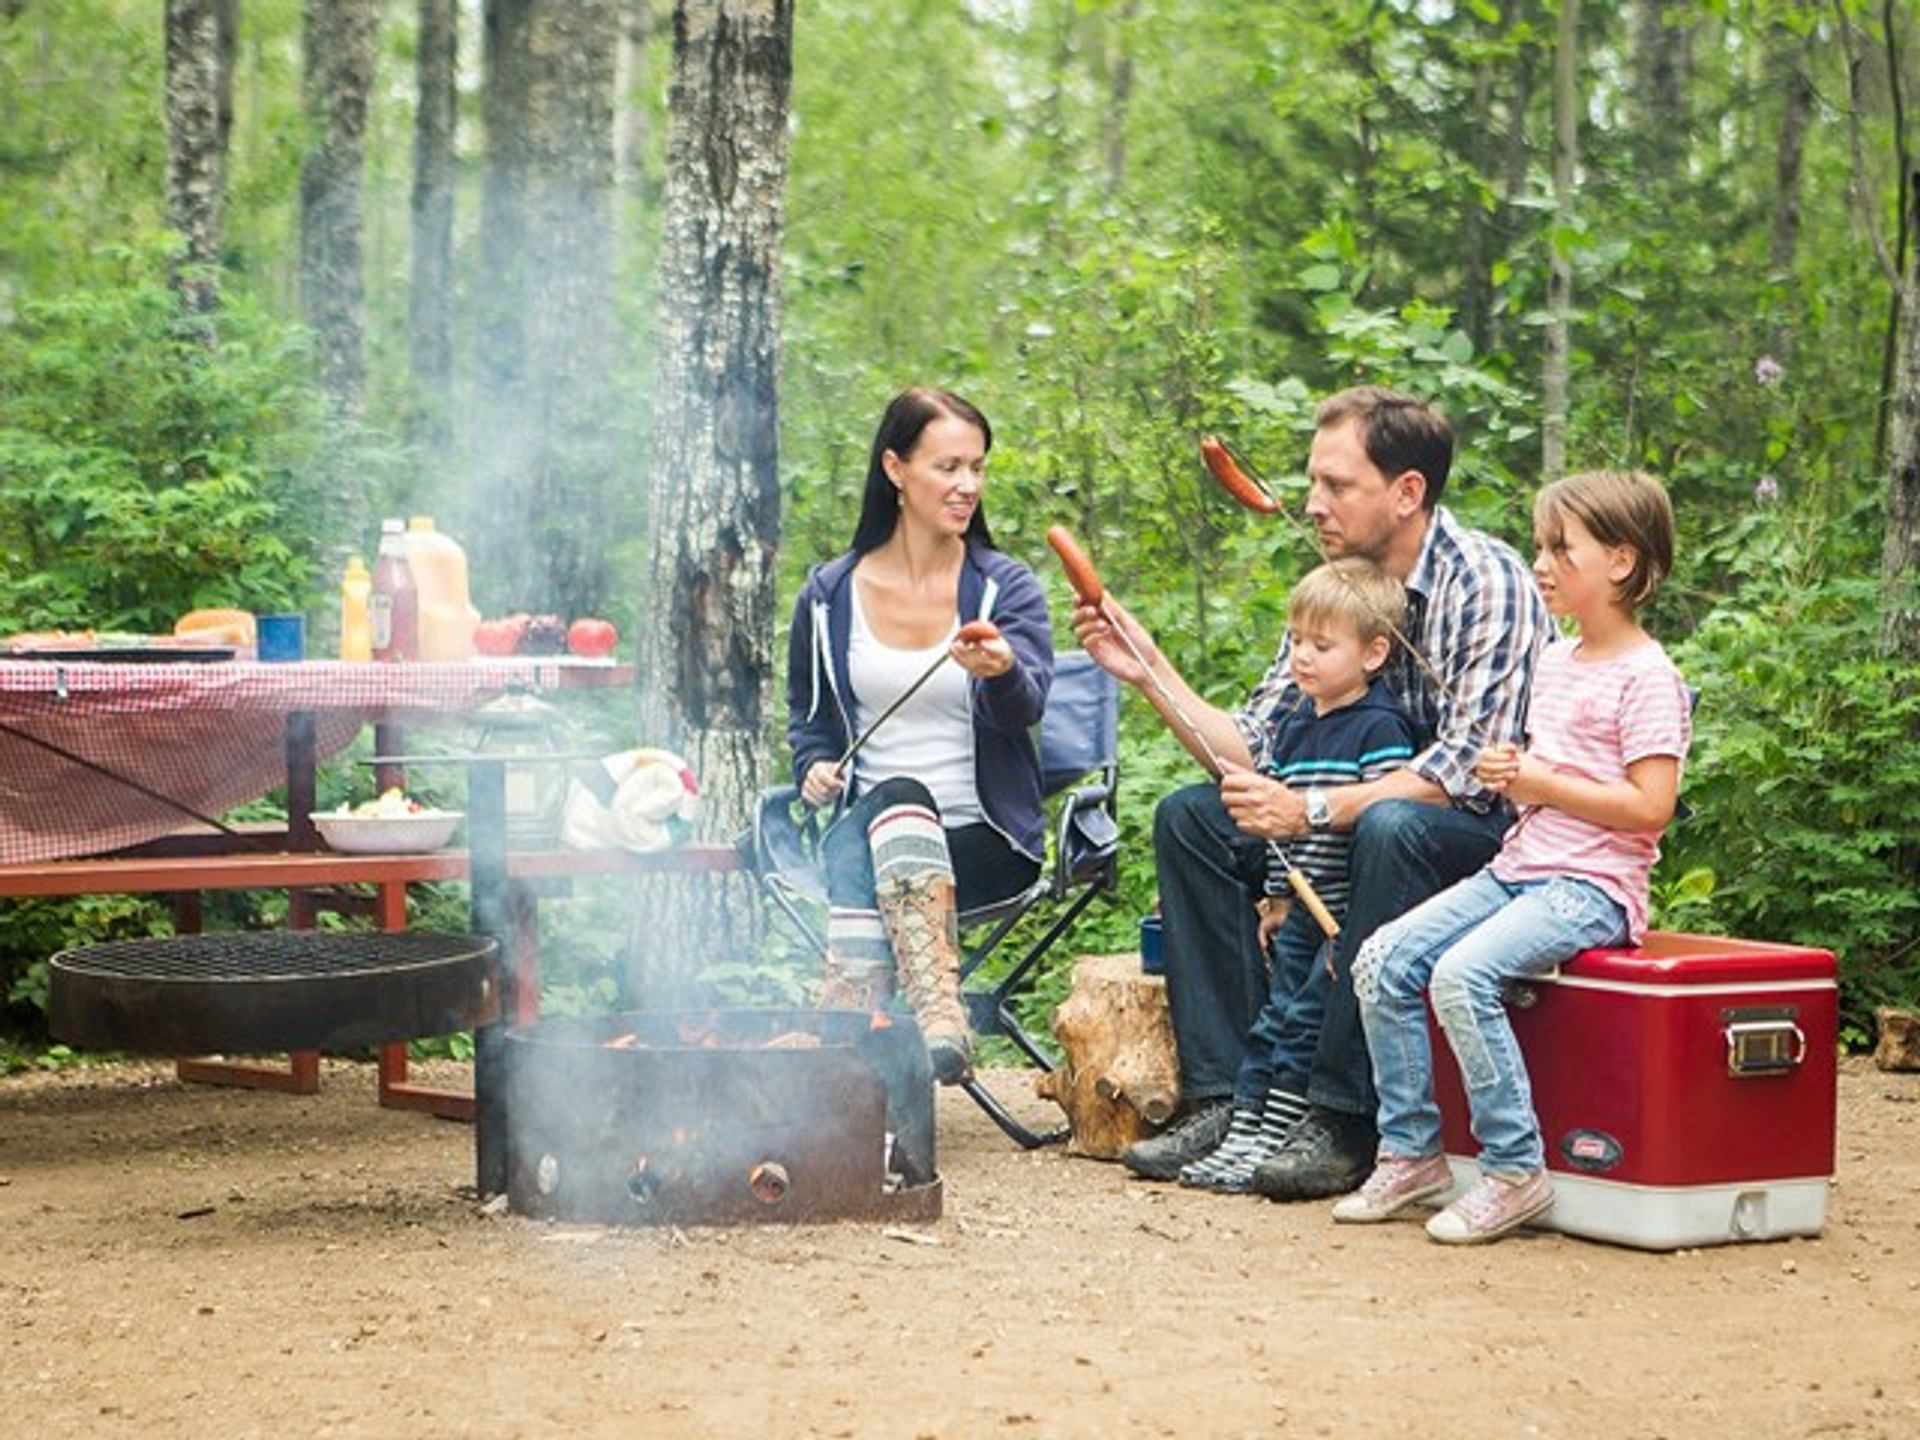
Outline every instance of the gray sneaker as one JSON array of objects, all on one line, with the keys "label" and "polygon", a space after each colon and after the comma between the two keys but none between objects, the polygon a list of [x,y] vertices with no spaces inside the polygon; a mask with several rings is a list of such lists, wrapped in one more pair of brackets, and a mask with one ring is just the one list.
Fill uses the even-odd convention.
[{"label": "gray sneaker", "polygon": [[1474,1244],[1495,1240],[1548,1210],[1554,1198],[1550,1176],[1543,1170],[1528,1174],[1512,1175],[1488,1172],[1468,1191],[1430,1219],[1426,1225],[1427,1234],[1436,1241],[1451,1244]]},{"label": "gray sneaker", "polygon": [[1135,1143],[1122,1152],[1121,1161],[1129,1171],[1144,1178],[1167,1181],[1176,1179],[1182,1167],[1201,1159],[1221,1144],[1229,1130],[1234,1112],[1230,1098],[1222,1096],[1198,1101],[1186,1115],[1160,1134]]}]

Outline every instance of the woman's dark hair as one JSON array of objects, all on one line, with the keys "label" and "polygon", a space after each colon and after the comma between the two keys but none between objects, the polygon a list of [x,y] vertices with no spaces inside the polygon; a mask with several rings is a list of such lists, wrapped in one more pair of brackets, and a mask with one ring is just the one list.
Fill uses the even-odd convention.
[{"label": "woman's dark hair", "polygon": [[[992,449],[992,430],[985,416],[971,403],[947,390],[913,386],[895,396],[886,408],[873,441],[860,512],[851,547],[857,554],[871,551],[890,538],[898,522],[899,496],[884,467],[884,456],[890,451],[904,459],[912,453],[928,423],[943,415],[966,422],[981,431],[986,452]],[[982,503],[974,511],[964,537],[993,546]]]}]

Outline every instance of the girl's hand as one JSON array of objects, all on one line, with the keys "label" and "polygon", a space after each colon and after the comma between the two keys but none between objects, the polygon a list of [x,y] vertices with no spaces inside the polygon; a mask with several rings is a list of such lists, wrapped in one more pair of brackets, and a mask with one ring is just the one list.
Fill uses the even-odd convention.
[{"label": "girl's hand", "polygon": [[804,802],[813,808],[821,808],[831,803],[844,789],[845,779],[841,769],[831,761],[817,761],[808,770],[801,784],[801,796]]},{"label": "girl's hand", "polygon": [[951,643],[949,653],[959,666],[977,679],[990,680],[1006,673],[1014,667],[1015,657],[1011,645],[996,630],[990,637],[970,638],[967,627],[963,627]]},{"label": "girl's hand", "polygon": [[1475,766],[1474,776],[1482,785],[1496,793],[1505,794],[1521,768],[1523,757],[1519,747],[1511,743],[1503,743],[1487,747],[1481,751]]}]

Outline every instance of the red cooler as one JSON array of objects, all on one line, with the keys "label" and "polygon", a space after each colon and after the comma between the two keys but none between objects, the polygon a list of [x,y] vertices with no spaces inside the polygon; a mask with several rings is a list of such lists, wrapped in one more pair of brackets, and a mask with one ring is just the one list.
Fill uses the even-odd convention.
[{"label": "red cooler", "polygon": [[[1825,950],[1652,931],[1641,948],[1586,951],[1552,975],[1518,986],[1509,1011],[1528,1069],[1557,1197],[1541,1228],[1655,1250],[1820,1233],[1835,1153],[1837,993],[1835,957]],[[1469,1183],[1478,1174],[1464,1093],[1445,1036],[1430,1022],[1446,1151],[1458,1182]]]}]

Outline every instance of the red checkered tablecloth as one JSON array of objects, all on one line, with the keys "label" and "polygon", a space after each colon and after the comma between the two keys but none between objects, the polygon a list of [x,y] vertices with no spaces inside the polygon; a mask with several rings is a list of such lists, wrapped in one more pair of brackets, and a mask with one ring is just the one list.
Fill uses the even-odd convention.
[{"label": "red checkered tablecloth", "polygon": [[[286,783],[285,718],[301,711],[314,715],[316,760],[339,752],[365,724],[391,716],[464,713],[520,680],[544,689],[610,682],[616,672],[604,663],[546,660],[477,661],[465,664],[359,664],[328,661],[134,664],[0,660],[0,722],[139,782],[203,814],[216,816]],[[0,865],[110,852],[192,825],[179,811],[0,730]]]}]

